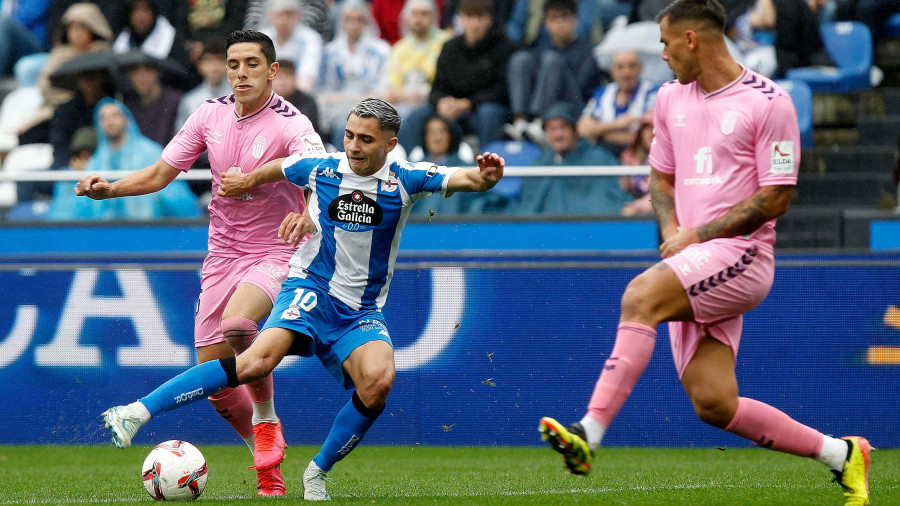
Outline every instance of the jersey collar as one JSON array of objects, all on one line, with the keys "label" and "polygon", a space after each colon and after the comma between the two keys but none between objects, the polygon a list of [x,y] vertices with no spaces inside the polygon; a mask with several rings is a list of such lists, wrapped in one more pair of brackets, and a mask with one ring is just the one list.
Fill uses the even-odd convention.
[{"label": "jersey collar", "polygon": [[[393,162],[388,158],[381,169],[370,175],[365,177],[374,177],[383,181],[388,181],[391,170],[390,169]],[[357,174],[350,168],[346,153],[343,151],[341,161],[338,167],[338,173]]]}]

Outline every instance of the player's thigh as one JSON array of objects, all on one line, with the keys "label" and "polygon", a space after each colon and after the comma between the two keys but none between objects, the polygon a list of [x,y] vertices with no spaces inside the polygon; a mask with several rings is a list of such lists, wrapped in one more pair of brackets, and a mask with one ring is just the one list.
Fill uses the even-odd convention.
[{"label": "player's thigh", "polygon": [[675,320],[689,320],[693,317],[692,309],[681,282],[677,276],[667,264],[659,262],[636,277],[629,283],[622,298],[621,314],[623,321],[631,321],[645,324],[651,326],[656,326],[659,322]]},{"label": "player's thigh", "polygon": [[682,382],[686,392],[690,398],[699,400],[710,399],[737,399],[738,393],[738,386],[735,371],[735,362],[733,350],[729,345],[711,337],[704,337],[700,341],[691,359],[685,368],[682,377]]},{"label": "player's thigh", "polygon": [[236,287],[230,296],[222,315],[223,319],[235,317],[244,318],[259,322],[268,315],[287,275],[289,257],[285,254],[280,254],[248,256],[237,261],[235,276],[229,281]]},{"label": "player's thigh", "polygon": [[273,307],[273,303],[268,294],[257,285],[250,283],[243,283],[238,285],[230,297],[222,313],[222,319],[233,318],[244,318],[254,321],[258,323],[270,313]]},{"label": "player's thigh", "polygon": [[392,384],[395,374],[393,347],[388,342],[381,340],[373,340],[364,343],[355,348],[343,363],[343,368],[359,389],[374,383],[383,383]]}]

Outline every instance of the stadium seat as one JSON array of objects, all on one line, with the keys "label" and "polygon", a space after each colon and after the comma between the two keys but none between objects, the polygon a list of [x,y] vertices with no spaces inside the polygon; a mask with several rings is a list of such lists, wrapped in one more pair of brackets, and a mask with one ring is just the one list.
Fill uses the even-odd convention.
[{"label": "stadium seat", "polygon": [[852,21],[823,23],[820,28],[823,42],[837,67],[807,67],[790,69],[786,74],[787,79],[805,81],[813,92],[824,92],[837,93],[868,89],[871,88],[870,75],[873,59],[873,45],[871,33],[866,25]]},{"label": "stadium seat", "polygon": [[[505,212],[511,203],[515,202],[520,197],[522,186],[522,180],[518,177],[504,177],[490,192],[466,194],[460,196],[460,211],[469,214],[492,213]],[[507,166],[529,166],[541,153],[540,147],[528,141],[494,141],[483,146],[481,152],[495,152],[504,158]]]},{"label": "stadium seat", "polygon": [[0,105],[0,152],[7,152],[18,145],[18,130],[37,113],[43,102],[40,90],[36,85],[26,87],[20,87],[12,91],[5,97]]},{"label": "stadium seat", "polygon": [[780,80],[776,82],[788,92],[794,104],[797,111],[800,134],[801,148],[808,148],[813,146],[813,112],[812,93],[810,88],[805,82],[797,80]]},{"label": "stadium seat", "polygon": [[[484,146],[482,152],[495,152],[504,158],[507,166],[530,166],[533,162],[541,154],[541,148],[531,142],[521,140],[517,141],[493,141]],[[504,177],[494,188],[492,191],[502,194],[510,198],[517,198],[521,191],[522,178],[514,177]]]},{"label": "stadium seat", "polygon": [[[2,169],[3,173],[45,170],[51,166],[53,161],[53,149],[52,144],[40,143],[17,146],[10,150],[3,162]],[[9,209],[17,203],[16,183],[11,181],[1,181],[0,186],[0,208]]]},{"label": "stadium seat", "polygon": [[881,25],[880,36],[886,38],[900,38],[900,11],[889,16]]}]

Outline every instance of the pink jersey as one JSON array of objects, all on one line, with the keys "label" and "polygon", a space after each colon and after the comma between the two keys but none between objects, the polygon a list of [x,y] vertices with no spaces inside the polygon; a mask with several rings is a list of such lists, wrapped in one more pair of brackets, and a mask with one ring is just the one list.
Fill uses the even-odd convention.
[{"label": "pink jersey", "polygon": [[251,172],[269,160],[305,152],[325,154],[324,146],[307,118],[288,102],[273,92],[264,106],[251,116],[239,117],[236,113],[233,94],[209,100],[194,112],[164,150],[162,159],[175,168],[186,171],[206,149],[212,169],[212,199],[209,205],[210,220],[208,248],[210,255],[236,258],[246,254],[292,251],[290,245],[283,244],[277,236],[278,227],[288,212],[302,212],[304,205],[302,190],[286,180],[260,186],[251,192],[234,198],[217,196],[222,172]]},{"label": "pink jersey", "polygon": [[[662,172],[675,175],[675,200],[676,214],[680,225],[693,228],[706,224],[724,215],[731,209],[757,192],[762,186],[781,185],[796,185],[800,154],[799,129],[795,108],[788,94],[774,82],[745,68],[741,75],[730,84],[712,93],[705,93],[696,82],[683,85],[676,81],[668,82],[659,89],[654,116],[655,133],[649,157],[650,166]],[[775,220],[770,220],[748,237],[775,246]]]}]

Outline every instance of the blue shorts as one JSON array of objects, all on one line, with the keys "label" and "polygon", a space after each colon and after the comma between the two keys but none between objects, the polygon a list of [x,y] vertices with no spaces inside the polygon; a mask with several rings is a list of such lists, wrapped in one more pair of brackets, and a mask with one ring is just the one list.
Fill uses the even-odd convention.
[{"label": "blue shorts", "polygon": [[343,372],[342,364],[356,347],[371,341],[383,340],[393,347],[382,312],[378,310],[354,310],[330,295],[323,289],[310,280],[296,277],[290,277],[283,282],[272,311],[263,329],[274,327],[293,331],[309,338],[298,337],[291,352],[306,357],[317,356],[329,373],[341,382],[345,389],[354,388],[353,380]]}]

